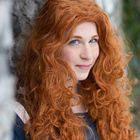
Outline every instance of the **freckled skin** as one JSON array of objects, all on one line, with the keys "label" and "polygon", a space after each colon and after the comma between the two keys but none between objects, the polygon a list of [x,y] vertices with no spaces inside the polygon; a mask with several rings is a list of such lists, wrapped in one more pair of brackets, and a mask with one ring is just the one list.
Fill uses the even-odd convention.
[{"label": "freckled skin", "polygon": [[74,32],[71,37],[67,44],[64,47],[62,51],[62,57],[66,63],[67,62],[70,65],[71,69],[75,72],[77,80],[79,81],[81,80],[85,80],[88,76],[89,73],[91,69],[94,65],[99,55],[99,46],[98,42],[99,38],[97,31],[97,28],[95,23],[88,22],[84,22],[80,24],[75,28]]}]

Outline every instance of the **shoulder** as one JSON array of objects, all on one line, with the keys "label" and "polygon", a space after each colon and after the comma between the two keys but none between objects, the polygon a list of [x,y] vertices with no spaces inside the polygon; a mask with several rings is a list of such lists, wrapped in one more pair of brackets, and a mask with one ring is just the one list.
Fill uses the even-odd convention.
[{"label": "shoulder", "polygon": [[13,140],[26,140],[25,136],[24,125],[29,119],[29,115],[28,114],[24,108],[19,102],[15,102],[15,108],[14,108],[16,115],[14,123],[13,134]]},{"label": "shoulder", "polygon": [[15,101],[15,109],[14,107],[15,112],[23,122],[24,123],[25,123],[29,120],[29,116],[27,112],[23,106],[24,105],[22,105],[18,102]]}]

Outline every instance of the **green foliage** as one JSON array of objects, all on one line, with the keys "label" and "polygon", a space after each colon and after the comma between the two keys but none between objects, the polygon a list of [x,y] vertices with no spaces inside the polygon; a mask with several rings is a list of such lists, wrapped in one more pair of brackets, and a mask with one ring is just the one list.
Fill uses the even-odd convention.
[{"label": "green foliage", "polygon": [[138,80],[138,81],[135,87],[134,88],[134,93],[132,97],[132,98],[134,102],[134,107],[132,110],[132,111],[134,114],[134,126],[138,128],[140,130],[140,95],[140,0],[123,0],[123,13],[122,26],[127,39],[130,47],[132,51],[134,56],[131,62],[130,61],[131,76]]}]

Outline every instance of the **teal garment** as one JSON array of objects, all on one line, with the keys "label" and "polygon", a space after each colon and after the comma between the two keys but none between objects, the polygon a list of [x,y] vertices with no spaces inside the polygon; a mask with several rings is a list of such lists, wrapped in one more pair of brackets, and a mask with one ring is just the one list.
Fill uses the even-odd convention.
[{"label": "teal garment", "polygon": [[[89,127],[90,128],[92,129],[88,130],[90,129],[85,128],[84,132],[87,138],[87,140],[99,140],[99,137],[97,132],[96,125],[92,120],[88,113],[80,113],[76,114],[76,115],[83,118],[85,122]],[[24,124],[22,120],[20,119],[18,115],[16,115],[16,118],[14,127],[13,131],[14,129],[13,134],[14,132],[13,140],[27,140],[25,136],[24,128]]]},{"label": "teal garment", "polygon": [[77,116],[81,117],[85,122],[89,128],[85,128],[84,131],[85,135],[87,138],[87,140],[101,140],[99,138],[99,134],[98,136],[96,125],[92,120],[89,114],[87,113],[77,113]]}]

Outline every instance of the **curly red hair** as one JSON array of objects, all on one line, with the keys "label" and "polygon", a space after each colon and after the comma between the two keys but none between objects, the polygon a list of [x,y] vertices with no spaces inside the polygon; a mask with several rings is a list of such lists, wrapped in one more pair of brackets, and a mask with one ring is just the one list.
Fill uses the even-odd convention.
[{"label": "curly red hair", "polygon": [[[17,88],[23,88],[20,100],[27,110],[31,119],[26,123],[26,132],[29,133],[33,140],[47,140],[50,138],[54,140],[85,140],[85,137],[82,130],[83,130],[84,125],[83,121],[74,114],[71,109],[71,104],[70,100],[75,96],[80,97],[86,105],[92,118],[96,123],[98,132],[101,140],[135,140],[135,131],[130,126],[132,119],[129,109],[130,105],[130,101],[127,97],[131,90],[131,87],[124,71],[127,64],[127,56],[124,50],[124,46],[121,40],[113,30],[108,17],[102,10],[100,7],[90,0],[48,0],[43,7],[34,25],[28,41],[25,50],[21,63],[18,66],[18,81]],[[64,45],[70,38],[76,26],[80,23],[89,21],[96,23],[99,38],[100,54],[87,79],[80,82],[79,86],[80,88],[80,94],[73,93],[73,89],[75,86],[75,78],[73,72],[61,58],[61,52]],[[66,87],[66,83],[69,77],[71,80],[71,88]]]}]

